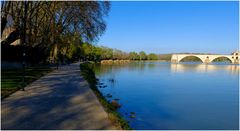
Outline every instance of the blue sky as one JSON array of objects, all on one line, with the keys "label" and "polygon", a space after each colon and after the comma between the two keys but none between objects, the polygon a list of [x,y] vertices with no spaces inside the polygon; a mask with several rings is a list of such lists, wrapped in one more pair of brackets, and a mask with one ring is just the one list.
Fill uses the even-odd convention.
[{"label": "blue sky", "polygon": [[154,2],[143,2],[115,1],[111,3],[111,10],[108,17],[106,18],[107,26],[107,30],[100,38],[97,44],[126,51],[144,51],[148,53],[152,52],[161,54],[166,53],[195,52],[198,53],[215,53],[228,54],[238,49],[239,34],[238,17],[238,9],[239,7],[238,2],[185,2],[160,2],[162,1]]}]

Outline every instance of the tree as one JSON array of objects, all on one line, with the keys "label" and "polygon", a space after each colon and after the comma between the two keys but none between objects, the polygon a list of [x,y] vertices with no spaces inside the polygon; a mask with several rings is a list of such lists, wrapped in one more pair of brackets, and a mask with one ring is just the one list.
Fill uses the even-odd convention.
[{"label": "tree", "polygon": [[120,50],[116,49],[114,49],[113,52],[113,59],[115,60],[118,59],[116,60],[120,60],[124,59],[124,52]]},{"label": "tree", "polygon": [[129,55],[129,59],[132,60],[139,60],[140,59],[139,55],[135,52],[130,52]]},{"label": "tree", "polygon": [[106,60],[114,58],[113,57],[113,49],[106,47],[100,47],[102,51],[101,58],[101,59]]},{"label": "tree", "polygon": [[147,56],[145,52],[143,51],[139,52],[140,61],[141,60],[147,60]]},{"label": "tree", "polygon": [[148,60],[158,60],[158,56],[156,54],[152,53],[151,52],[148,56]]},{"label": "tree", "polygon": [[82,54],[80,54],[86,58],[86,59],[90,60],[92,55],[92,48],[91,44],[90,44],[86,42],[81,45]]},{"label": "tree", "polygon": [[[65,1],[25,1],[27,9],[26,18],[24,12],[24,1],[1,1],[1,24],[2,28],[1,32],[3,32],[5,28],[12,28],[13,30],[9,34],[6,39],[2,40],[0,44],[10,44],[16,40],[26,36],[27,44],[31,46],[37,46],[46,47],[50,51],[49,55],[52,55],[53,58],[59,55],[59,53],[66,52],[66,44],[64,39],[67,34],[75,34],[74,37],[78,36],[78,40],[84,41],[77,44],[80,44],[86,41],[90,43],[96,41],[104,32],[106,28],[106,24],[103,18],[108,15],[110,7],[110,3],[106,1],[73,1],[69,2]],[[22,23],[26,24],[26,35],[23,34],[24,28]]]}]

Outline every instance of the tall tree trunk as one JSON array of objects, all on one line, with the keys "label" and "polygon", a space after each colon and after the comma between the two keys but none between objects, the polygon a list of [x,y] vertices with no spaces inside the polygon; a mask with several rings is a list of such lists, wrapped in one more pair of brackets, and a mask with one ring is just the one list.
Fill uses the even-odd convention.
[{"label": "tall tree trunk", "polygon": [[1,19],[1,37],[2,35],[7,23],[7,18],[3,16]]}]

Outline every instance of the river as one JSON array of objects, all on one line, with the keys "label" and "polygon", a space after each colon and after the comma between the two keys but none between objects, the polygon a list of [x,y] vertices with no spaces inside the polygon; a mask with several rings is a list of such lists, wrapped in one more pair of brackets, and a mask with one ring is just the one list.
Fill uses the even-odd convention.
[{"label": "river", "polygon": [[129,121],[130,126],[134,129],[157,129],[161,130],[172,129],[172,130],[179,129],[196,129],[207,130],[214,129],[218,130],[223,129],[225,130],[238,129],[239,119],[239,66],[222,63],[208,64],[195,63],[189,62],[174,64],[167,62],[133,62],[126,64],[100,65],[96,65],[95,72],[98,79],[107,87],[103,88],[98,88],[109,101],[115,100],[119,102],[122,106],[117,110],[125,119]]}]

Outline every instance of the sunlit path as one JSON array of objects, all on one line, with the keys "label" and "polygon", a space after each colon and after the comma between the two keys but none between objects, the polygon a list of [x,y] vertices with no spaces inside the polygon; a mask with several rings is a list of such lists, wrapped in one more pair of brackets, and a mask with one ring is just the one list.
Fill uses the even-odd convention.
[{"label": "sunlit path", "polygon": [[114,129],[114,128],[108,119],[106,113],[94,94],[88,86],[87,82],[80,76],[79,63],[75,63],[68,66],[64,66],[53,72],[43,77],[26,87],[26,91],[19,91],[13,94],[9,97],[2,101],[1,107],[2,123],[2,129]]}]

